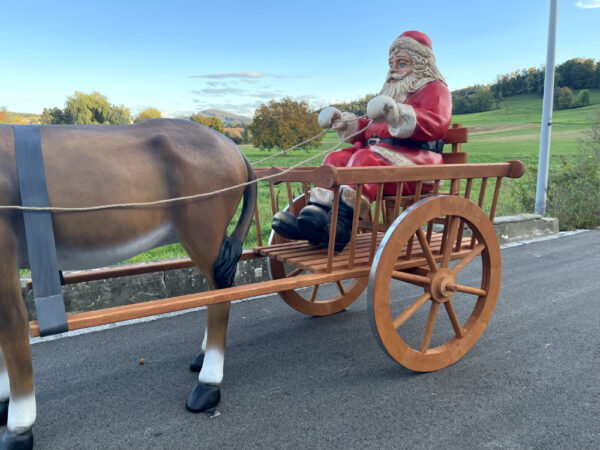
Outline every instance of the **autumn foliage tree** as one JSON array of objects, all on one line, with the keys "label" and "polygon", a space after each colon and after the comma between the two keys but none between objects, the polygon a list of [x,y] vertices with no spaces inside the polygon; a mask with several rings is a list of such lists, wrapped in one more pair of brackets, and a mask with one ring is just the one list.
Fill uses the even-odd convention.
[{"label": "autumn foliage tree", "polygon": [[190,120],[200,123],[209,127],[222,134],[226,133],[225,132],[222,122],[218,117],[210,116],[204,116],[200,113],[190,116]]},{"label": "autumn foliage tree", "polygon": [[138,114],[134,120],[135,123],[141,122],[152,119],[161,118],[162,116],[161,112],[158,109],[150,107],[145,109]]},{"label": "autumn foliage tree", "polygon": [[[252,134],[252,141],[255,146],[261,149],[269,149],[276,148],[286,149],[298,144],[318,134],[322,131],[317,122],[317,114],[309,109],[308,103],[295,101],[290,98],[285,98],[278,102],[273,100],[268,104],[262,104],[255,112],[252,123],[248,127]],[[307,150],[319,146],[322,136],[301,147]]]}]

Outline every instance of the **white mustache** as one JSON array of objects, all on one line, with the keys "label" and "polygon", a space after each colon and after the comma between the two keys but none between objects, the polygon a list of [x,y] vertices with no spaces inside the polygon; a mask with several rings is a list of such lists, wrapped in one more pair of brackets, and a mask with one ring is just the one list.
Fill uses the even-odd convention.
[{"label": "white mustache", "polygon": [[407,76],[407,74],[406,73],[402,74],[394,73],[389,73],[386,79],[387,82],[392,82],[396,81],[401,80]]}]

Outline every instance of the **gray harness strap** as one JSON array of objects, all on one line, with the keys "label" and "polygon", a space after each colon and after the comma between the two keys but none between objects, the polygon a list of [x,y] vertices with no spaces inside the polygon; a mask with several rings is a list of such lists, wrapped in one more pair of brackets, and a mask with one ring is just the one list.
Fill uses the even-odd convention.
[{"label": "gray harness strap", "polygon": [[[29,264],[31,270],[33,289],[40,333],[43,336],[68,331],[65,309],[61,289],[51,214],[47,211],[23,211],[24,218]],[[47,190],[39,128],[37,125],[16,125],[14,129],[15,151],[22,206],[45,207],[49,206],[49,199]]]}]

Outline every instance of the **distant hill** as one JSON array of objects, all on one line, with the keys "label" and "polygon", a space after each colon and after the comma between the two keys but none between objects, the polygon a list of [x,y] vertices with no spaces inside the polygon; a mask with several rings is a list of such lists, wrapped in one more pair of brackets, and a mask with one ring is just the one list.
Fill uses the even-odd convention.
[{"label": "distant hill", "polygon": [[245,116],[235,114],[230,112],[219,110],[212,109],[208,109],[200,112],[203,116],[210,117],[216,117],[220,119],[225,127],[229,127],[231,124],[236,123],[248,124],[252,122],[252,118]]}]

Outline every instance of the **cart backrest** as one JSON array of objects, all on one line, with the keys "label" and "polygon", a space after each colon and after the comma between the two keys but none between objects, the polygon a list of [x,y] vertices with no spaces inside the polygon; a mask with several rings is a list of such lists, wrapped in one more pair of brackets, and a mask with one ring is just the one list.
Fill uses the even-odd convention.
[{"label": "cart backrest", "polygon": [[462,144],[468,142],[468,128],[463,127],[459,124],[453,124],[451,128],[449,128],[446,136],[444,139],[445,144],[451,144],[451,152],[442,154],[445,164],[459,164],[467,162],[467,154],[462,151]]}]

